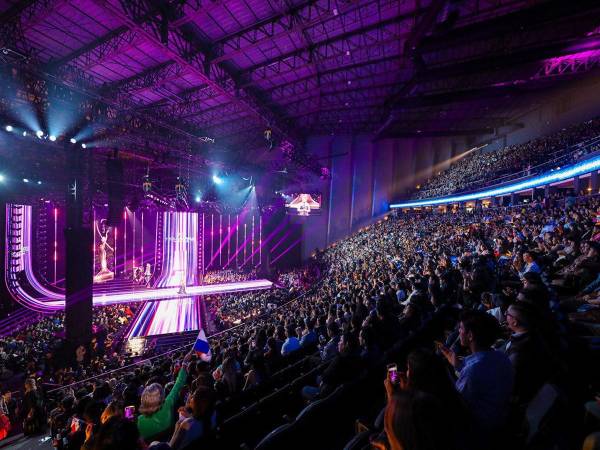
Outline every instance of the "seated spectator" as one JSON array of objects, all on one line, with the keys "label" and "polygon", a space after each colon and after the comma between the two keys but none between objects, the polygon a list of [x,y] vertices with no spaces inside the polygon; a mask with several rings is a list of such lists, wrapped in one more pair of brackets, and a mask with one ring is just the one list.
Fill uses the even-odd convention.
[{"label": "seated spectator", "polygon": [[461,346],[469,350],[470,354],[462,362],[455,352],[440,344],[440,350],[459,375],[455,386],[466,402],[478,427],[485,432],[496,432],[502,428],[506,421],[508,415],[510,399],[514,383],[514,372],[508,357],[501,352],[490,349],[499,334],[499,325],[496,319],[487,313],[474,311],[467,311],[461,317],[459,323],[459,337]]},{"label": "seated spectator", "polygon": [[[215,410],[214,412],[215,398],[214,391],[206,387],[201,387],[190,395],[185,406],[179,409],[179,419],[176,424],[174,432],[169,444],[170,449],[174,450],[178,450],[186,448],[191,444],[209,433],[216,426]],[[150,446],[150,450],[154,447],[154,443]]]},{"label": "seated spectator", "polygon": [[50,435],[54,437],[65,429],[70,423],[71,416],[74,414],[74,408],[75,398],[70,395],[66,395],[61,401],[59,405],[50,412],[48,421],[50,429]]},{"label": "seated spectator", "polygon": [[362,327],[359,333],[359,343],[361,351],[361,357],[363,361],[367,366],[374,363],[378,361],[382,354],[381,350],[375,338],[373,328],[369,326],[365,327]]},{"label": "seated spectator", "polygon": [[286,337],[287,337],[282,346],[281,351],[282,356],[286,356],[300,349],[300,342],[296,336],[296,332],[293,325],[289,324],[286,328]]},{"label": "seated spectator", "polygon": [[320,353],[322,361],[327,361],[331,359],[337,355],[338,351],[338,346],[340,337],[339,334],[340,333],[338,324],[334,321],[327,324],[327,334],[330,340],[320,346]]},{"label": "seated spectator", "polygon": [[215,390],[221,399],[234,395],[240,392],[242,386],[240,380],[237,363],[233,357],[228,356],[223,361],[222,365],[212,374],[215,379]]},{"label": "seated spectator", "polygon": [[520,260],[516,259],[514,263],[514,267],[518,272],[520,277],[523,278],[525,274],[530,273],[534,273],[541,274],[542,270],[536,261],[534,255],[530,252],[523,252],[522,258],[523,264],[520,264]]},{"label": "seated spectator", "polygon": [[101,423],[101,418],[105,405],[102,403],[94,400],[87,405],[83,418],[85,423],[85,440],[80,450],[91,450],[94,446]]},{"label": "seated spectator", "polygon": [[174,417],[174,407],[182,388],[184,387],[187,379],[187,363],[191,358],[191,351],[186,356],[184,360],[184,364],[180,369],[174,386],[166,397],[164,387],[158,383],[153,383],[145,388],[141,397],[141,402],[139,410],[140,415],[137,420],[137,427],[142,438],[146,440],[166,432],[172,427],[175,422]]},{"label": "seated spectator", "polygon": [[442,413],[441,403],[433,396],[419,391],[410,390],[396,392],[388,400],[385,411],[384,428],[389,447],[380,442],[374,442],[373,446],[378,449],[383,450],[389,449],[394,450],[459,450],[456,444],[450,437],[446,418]]},{"label": "seated spectator", "polygon": [[260,386],[264,381],[267,377],[267,371],[264,358],[262,355],[258,355],[251,359],[249,366],[249,371],[245,375],[245,382],[243,388],[244,391]]},{"label": "seated spectator", "polygon": [[113,417],[100,426],[94,443],[90,450],[143,450],[145,447],[140,438],[140,434],[138,428],[134,423],[128,420]]},{"label": "seated spectator", "polygon": [[314,320],[304,320],[305,326],[302,336],[300,340],[300,345],[303,349],[316,347],[318,343],[318,338],[316,333],[314,330]]},{"label": "seated spectator", "polygon": [[339,386],[359,373],[363,365],[360,355],[360,350],[357,339],[352,333],[347,332],[342,335],[339,341],[338,347],[338,354],[331,361],[320,378],[320,383],[318,387],[306,386],[303,389],[303,395],[305,399],[312,400],[318,397],[325,397]]},{"label": "seated spectator", "polygon": [[539,314],[533,305],[523,302],[517,302],[509,306],[506,316],[506,323],[512,333],[505,346],[505,352],[513,366],[515,373],[513,395],[517,404],[524,405],[530,401],[544,384],[554,376],[557,368],[553,361],[554,357],[550,353],[544,341],[536,330],[535,323],[540,320]]}]

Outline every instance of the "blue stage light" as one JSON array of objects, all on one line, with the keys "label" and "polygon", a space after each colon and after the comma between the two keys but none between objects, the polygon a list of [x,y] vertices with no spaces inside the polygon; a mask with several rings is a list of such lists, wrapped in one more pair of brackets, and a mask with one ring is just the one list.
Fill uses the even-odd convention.
[{"label": "blue stage light", "polygon": [[218,185],[221,185],[223,183],[223,179],[216,175],[213,175],[212,178],[213,182]]}]

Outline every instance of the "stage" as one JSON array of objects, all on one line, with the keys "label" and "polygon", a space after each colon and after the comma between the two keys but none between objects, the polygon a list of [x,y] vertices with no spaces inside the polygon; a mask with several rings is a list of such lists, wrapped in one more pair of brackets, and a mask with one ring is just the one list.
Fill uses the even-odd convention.
[{"label": "stage", "polygon": [[168,300],[189,297],[231,293],[237,292],[267,289],[271,288],[273,283],[265,279],[247,281],[221,284],[194,286],[186,287],[185,293],[180,293],[180,287],[170,287],[162,288],[142,289],[126,292],[117,292],[109,294],[94,295],[93,300],[94,305],[103,305],[118,304],[152,300]]}]

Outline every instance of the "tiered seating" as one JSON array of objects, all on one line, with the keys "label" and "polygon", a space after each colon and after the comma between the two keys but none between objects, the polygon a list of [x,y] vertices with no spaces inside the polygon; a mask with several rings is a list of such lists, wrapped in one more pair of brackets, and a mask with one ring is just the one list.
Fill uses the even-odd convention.
[{"label": "tiered seating", "polygon": [[451,164],[449,168],[427,180],[413,196],[420,199],[445,196],[455,193],[471,191],[488,186],[502,183],[519,178],[527,177],[576,162],[586,155],[600,150],[600,118],[595,118],[589,121],[568,127],[556,133],[529,141],[523,144],[504,147],[491,152],[484,148],[470,153]]}]

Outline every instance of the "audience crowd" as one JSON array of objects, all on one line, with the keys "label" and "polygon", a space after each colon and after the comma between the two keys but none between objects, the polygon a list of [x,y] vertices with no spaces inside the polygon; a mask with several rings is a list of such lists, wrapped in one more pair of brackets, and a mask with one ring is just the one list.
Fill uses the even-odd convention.
[{"label": "audience crowd", "polygon": [[135,436],[135,448],[180,448],[214,431],[219,421],[215,405],[261,386],[297,352],[308,351],[323,369],[315,385],[304,385],[301,394],[307,403],[325,397],[383,355],[394,343],[411,335],[429,318],[445,308],[458,309],[460,316],[434,350],[422,349],[410,354],[404,370],[391,371],[385,380],[388,401],[379,418],[373,421],[373,445],[385,448],[491,448],[497,439],[517,436],[525,409],[549,386],[569,390],[563,383],[575,375],[569,371],[569,319],[572,313],[598,321],[597,306],[600,301],[600,230],[595,226],[600,202],[589,196],[566,208],[563,199],[554,207],[529,206],[458,212],[453,214],[415,213],[389,217],[339,242],[315,256],[313,262],[322,268],[323,277],[303,296],[289,303],[282,293],[279,302],[270,298],[274,293],[252,293],[235,298],[211,299],[220,313],[241,324],[210,338],[212,358],[209,363],[192,353],[172,353],[108,379],[100,379],[65,392],[56,409],[49,411],[51,432],[57,448],[112,448],[103,439],[122,442],[125,431]]},{"label": "audience crowd", "polygon": [[[567,127],[556,133],[517,145],[507,146],[494,151],[488,151],[484,148],[472,152],[452,163],[450,167],[425,182],[416,193],[414,197],[419,199],[437,197],[479,188],[488,185],[503,182],[513,178],[526,176],[548,171],[562,165],[571,164],[586,155],[600,149],[600,142],[590,146],[582,146],[583,142],[589,139],[600,137],[600,118],[595,118],[587,122]],[[555,161],[554,165],[549,166],[545,164],[550,160]]]},{"label": "audience crowd", "polygon": [[228,269],[224,270],[215,270],[206,272],[203,277],[203,284],[214,284],[227,283],[240,282],[244,281],[253,280],[257,278],[255,270],[247,271]]},{"label": "audience crowd", "polygon": [[[132,314],[126,307],[98,309],[95,338],[90,348],[79,347],[69,365],[60,365],[51,345],[63,328],[61,315],[45,319],[20,335],[2,342],[2,359],[20,355],[21,363],[10,368],[25,379],[23,396],[18,408],[10,396],[0,400],[0,416],[19,422],[26,434],[36,434],[47,428],[56,449],[184,449],[213,439],[229,415],[225,406],[249,393],[268,393],[275,376],[301,360],[315,370],[315,376],[297,388],[299,398],[309,405],[334,395],[337,389],[376,367],[397,344],[417,335],[424,326],[443,315],[445,332],[436,341],[422,342],[404,360],[390,361],[386,373],[379,373],[382,397],[369,397],[369,410],[380,410],[363,418],[363,432],[369,437],[362,448],[405,450],[525,448],[577,448],[586,432],[598,430],[600,404],[590,397],[598,387],[597,364],[580,356],[597,353],[597,339],[586,340],[590,324],[600,324],[600,202],[597,197],[556,194],[553,201],[506,208],[461,210],[449,214],[426,211],[392,214],[315,254],[305,272],[279,276],[288,289],[209,297],[207,307],[221,331],[209,337],[210,354],[178,349],[126,367],[126,357],[114,351],[110,337]],[[537,153],[547,153],[592,135],[599,121],[593,121],[532,143],[526,152],[534,165]],[[552,413],[561,419],[555,426],[532,427],[531,415],[544,409],[539,424],[550,415],[548,403],[553,405]],[[552,446],[531,447],[532,437],[552,439]],[[583,421],[585,411],[596,420],[589,428],[570,426]],[[468,173],[482,173],[488,163],[466,167]],[[42,382],[69,386],[44,392]],[[512,167],[516,157],[509,162],[493,161],[495,167]],[[312,432],[328,434],[330,423]],[[93,375],[93,380],[69,384]],[[524,155],[519,147],[510,151]]]}]

